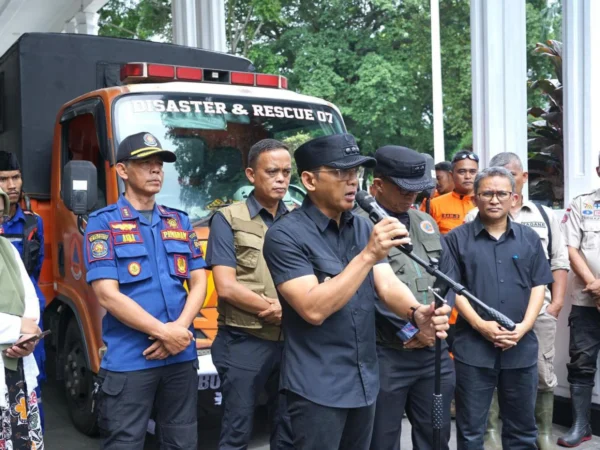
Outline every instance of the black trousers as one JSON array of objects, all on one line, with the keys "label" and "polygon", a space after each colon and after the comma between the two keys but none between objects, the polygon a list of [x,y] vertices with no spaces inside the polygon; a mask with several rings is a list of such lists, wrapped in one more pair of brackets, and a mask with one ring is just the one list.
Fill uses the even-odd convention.
[{"label": "black trousers", "polygon": [[287,391],[287,398],[288,410],[291,420],[294,439],[293,446],[296,450],[368,450],[371,438],[372,426],[375,413],[375,405],[357,408],[336,408],[324,406],[314,403],[294,393]]},{"label": "black trousers", "polygon": [[271,425],[270,448],[273,450],[292,449],[291,426],[286,411],[285,396],[279,393],[279,383],[280,367],[283,348],[283,342],[263,340],[232,327],[220,327],[211,349],[212,358],[221,380],[223,414],[219,446],[219,450],[246,450],[250,442],[254,419],[254,413],[260,393],[266,392],[268,400],[269,421]]},{"label": "black trousers", "polygon": [[594,307],[586,307],[573,305],[569,316],[570,338],[569,349],[570,361],[567,365],[568,373],[568,382],[573,385],[579,385],[594,386],[595,375],[597,368],[597,359],[600,348],[600,312]]},{"label": "black trousers", "polygon": [[[375,417],[370,450],[399,450],[403,414],[405,409],[412,428],[412,441],[414,450],[428,450],[433,448],[432,407],[434,387],[434,352],[427,350],[403,351],[377,345],[377,349],[380,371],[380,390],[377,400]],[[446,350],[442,355],[442,374],[441,383],[444,406],[443,427],[441,433],[442,449],[448,449],[451,431],[450,405],[454,395],[455,379],[453,363]]]},{"label": "black trousers", "polygon": [[527,368],[517,369],[495,369],[481,368],[467,365],[455,360],[456,378],[456,410],[457,450],[480,450],[484,448],[483,443],[489,411],[494,390],[497,386],[499,405],[503,423],[502,432],[502,443],[504,449],[517,450],[536,450],[537,431],[534,413],[538,381],[537,364]]},{"label": "black trousers", "polygon": [[197,392],[198,386],[197,361],[190,362],[174,364],[157,368],[128,372],[101,371],[99,375],[102,385],[98,398],[98,425],[104,438],[102,448],[108,450],[142,450],[149,420],[154,406],[156,410],[157,437],[161,450],[197,450]]}]

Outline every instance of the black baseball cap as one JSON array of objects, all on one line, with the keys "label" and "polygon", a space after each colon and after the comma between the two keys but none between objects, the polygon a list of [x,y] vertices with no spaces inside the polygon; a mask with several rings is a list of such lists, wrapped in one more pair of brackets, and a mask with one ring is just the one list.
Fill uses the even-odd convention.
[{"label": "black baseball cap", "polygon": [[157,138],[150,133],[146,132],[141,132],[127,137],[119,144],[117,155],[117,162],[122,162],[128,160],[139,160],[156,155],[160,156],[164,162],[173,163],[177,160],[175,153],[169,150],[164,150]]},{"label": "black baseball cap", "polygon": [[10,171],[21,170],[20,165],[17,158],[15,154],[10,152],[4,151],[0,151],[0,171]]},{"label": "black baseball cap", "polygon": [[361,155],[360,150],[354,137],[350,134],[337,134],[315,138],[303,144],[294,152],[294,156],[299,173],[323,166],[340,169],[348,169],[360,166],[371,167],[375,167],[376,163],[374,158]]},{"label": "black baseball cap", "polygon": [[430,175],[426,173],[427,161],[424,155],[405,147],[389,145],[380,148],[376,151],[375,156],[377,163],[376,173],[389,179],[402,189],[412,192],[418,192],[432,189],[435,187],[435,183]]}]

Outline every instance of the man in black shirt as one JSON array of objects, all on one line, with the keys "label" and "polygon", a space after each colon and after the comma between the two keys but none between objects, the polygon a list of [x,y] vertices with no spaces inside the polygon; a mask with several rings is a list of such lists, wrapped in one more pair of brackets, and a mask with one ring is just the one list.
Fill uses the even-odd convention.
[{"label": "man in black shirt", "polygon": [[281,388],[286,393],[294,438],[294,447],[298,450],[365,450],[369,448],[379,382],[375,340],[375,291],[382,302],[394,313],[419,327],[424,337],[432,337],[436,330],[439,337],[444,338],[450,308],[446,306],[434,311],[433,305],[420,305],[406,286],[399,280],[385,259],[391,248],[409,242],[407,229],[395,218],[386,218],[374,227],[368,220],[351,212],[357,190],[360,165],[374,166],[374,160],[360,155],[353,136],[345,134],[316,138],[298,147],[294,156],[308,195],[301,207],[281,218],[267,231],[264,247],[264,256],[278,291],[283,311],[284,354],[281,369]]},{"label": "man in black shirt", "polygon": [[524,449],[537,449],[536,442],[537,432],[534,415],[537,386],[537,361],[538,343],[532,328],[543,303],[545,286],[553,280],[538,234],[530,228],[510,221],[508,214],[516,199],[514,178],[505,168],[493,167],[483,170],[475,179],[475,200],[479,213],[476,219],[451,231],[443,242],[441,270],[463,285],[478,298],[514,321],[517,325],[514,331],[508,331],[495,322],[480,316],[465,297],[456,295],[456,306],[460,314],[457,324],[453,350],[456,370],[456,417],[458,450],[482,449],[486,422],[494,389],[498,387],[498,396],[503,423],[502,440],[504,448],[513,450]]}]

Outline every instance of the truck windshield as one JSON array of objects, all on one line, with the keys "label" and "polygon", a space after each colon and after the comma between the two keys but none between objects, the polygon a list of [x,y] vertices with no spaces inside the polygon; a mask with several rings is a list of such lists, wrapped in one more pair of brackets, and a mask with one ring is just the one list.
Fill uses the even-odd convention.
[{"label": "truck windshield", "polygon": [[[261,139],[272,138],[285,142],[293,150],[308,140],[320,136],[345,132],[343,123],[338,113],[332,108],[318,104],[276,101],[271,99],[169,94],[165,95],[127,95],[118,100],[115,106],[115,136],[117,145],[128,136],[140,132],[149,132],[159,139],[163,148],[175,151],[178,160],[173,164],[165,164],[163,188],[157,196],[157,203],[187,211],[193,224],[200,224],[219,208],[237,201],[243,201],[252,189],[244,173],[249,148]],[[290,189],[284,201],[291,206],[302,201],[304,192],[294,169]]]}]

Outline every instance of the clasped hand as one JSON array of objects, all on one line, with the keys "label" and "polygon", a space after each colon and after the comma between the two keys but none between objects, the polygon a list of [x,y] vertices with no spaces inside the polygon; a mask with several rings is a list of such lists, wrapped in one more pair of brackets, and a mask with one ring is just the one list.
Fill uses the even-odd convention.
[{"label": "clasped hand", "polygon": [[258,314],[258,317],[262,319],[267,323],[275,325],[280,325],[282,317],[282,309],[280,303],[278,299],[266,297],[265,295],[261,295],[262,299],[266,301],[269,305],[266,309]]},{"label": "clasped hand", "polygon": [[584,293],[589,293],[593,298],[596,304],[596,308],[600,311],[600,279],[595,279],[595,280],[587,284],[585,288],[581,291]]},{"label": "clasped hand", "polygon": [[521,323],[516,324],[515,329],[512,331],[507,330],[495,321],[489,321],[481,320],[476,327],[478,332],[484,336],[489,341],[493,343],[495,347],[500,348],[504,351],[509,349],[515,346],[529,330]]},{"label": "clasped hand", "polygon": [[164,324],[161,339],[157,339],[151,336],[149,339],[154,341],[143,353],[147,360],[161,360],[173,355],[178,354],[187,348],[194,338],[193,333],[185,326],[176,321]]}]

